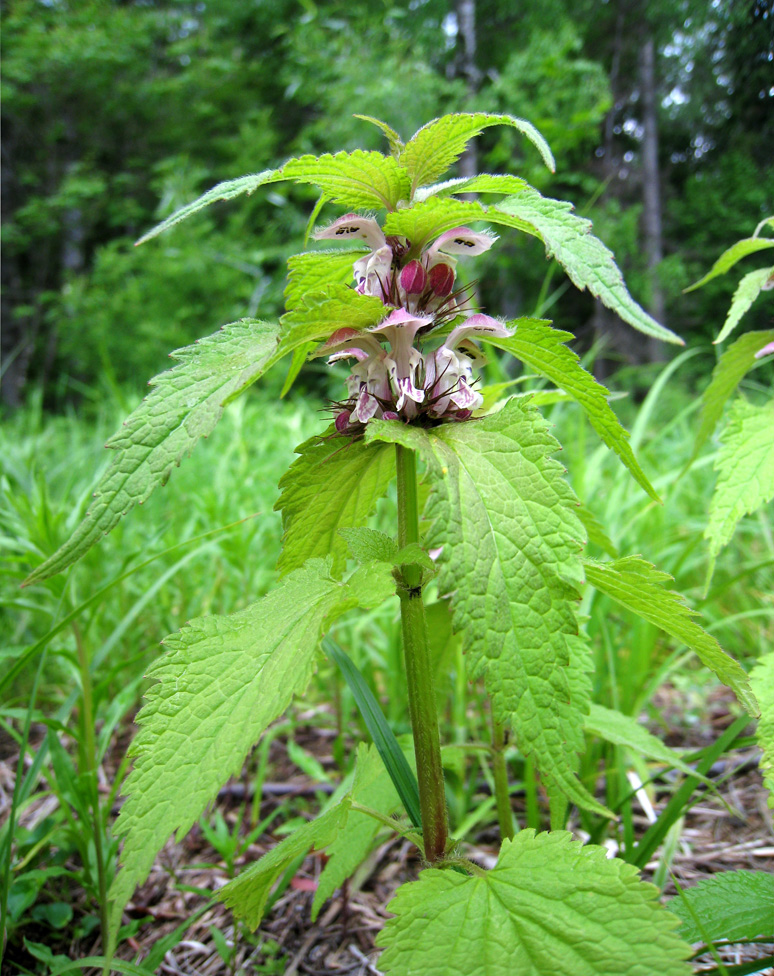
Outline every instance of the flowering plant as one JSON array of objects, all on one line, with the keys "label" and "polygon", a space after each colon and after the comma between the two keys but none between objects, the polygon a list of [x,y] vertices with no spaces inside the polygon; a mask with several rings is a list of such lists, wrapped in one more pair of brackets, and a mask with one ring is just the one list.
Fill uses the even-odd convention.
[{"label": "flowering plant", "polygon": [[[283,167],[221,184],[152,230],[146,240],[211,204],[280,180],[314,184],[321,195],[310,224],[329,203],[349,211],[313,233],[316,241],[354,243],[357,248],[309,250],[290,258],[285,314],[277,324],[246,318],[175,354],[180,364],[153,380],[151,393],[108,444],[118,454],[96,490],[95,501],[73,537],[30,576],[32,583],[70,566],[156,487],[214,426],[226,405],[284,356],[291,356],[286,390],[309,356],[350,364],[345,395],[334,404],[330,429],[305,443],[280,485],[284,533],[279,584],[262,599],[232,616],[201,617],[166,639],[131,750],[135,760],[116,830],[124,835],[123,866],[111,890],[114,935],[126,903],[170,833],[186,832],[266,729],[306,688],[321,649],[337,662],[354,693],[375,744],[358,746],[354,779],[325,809],[223,888],[218,894],[247,924],[260,924],[272,887],[300,854],[327,847],[329,858],[315,896],[314,913],[352,871],[384,828],[411,838],[426,865],[418,880],[403,885],[389,907],[394,916],[381,935],[381,969],[390,974],[585,974],[686,973],[689,948],[674,932],[679,920],[656,901],[657,889],[640,881],[635,867],[564,831],[571,803],[601,823],[616,816],[576,774],[585,727],[614,741],[641,733],[634,720],[591,704],[587,645],[577,607],[582,586],[591,585],[688,646],[729,685],[750,713],[757,709],[745,673],[695,621],[666,576],[637,555],[601,562],[582,556],[585,538],[600,529],[580,507],[553,454],[560,448],[530,397],[485,398],[476,372],[484,361],[483,343],[515,356],[581,406],[594,428],[651,499],[657,498],[600,386],[564,344],[569,337],[541,319],[501,321],[477,309],[471,293],[456,282],[456,259],[480,255],[497,241],[493,233],[469,228],[478,221],[538,237],[572,278],[645,334],[680,343],[631,299],[611,254],[569,204],[544,197],[515,175],[486,175],[438,182],[474,136],[490,125],[512,126],[530,139],[552,169],[552,154],[535,128],[519,118],[478,113],[445,116],[424,126],[407,142],[381,122],[391,153],[357,152],[290,159]],[[435,579],[441,608],[463,640],[469,679],[484,678],[492,710],[491,758],[502,847],[496,866],[487,871],[450,835],[424,594]],[[398,593],[413,748],[404,754],[362,677],[332,636],[341,615],[377,605]],[[515,830],[504,751],[507,735],[538,770],[551,801],[552,831]],[[368,528],[368,517],[396,478],[399,518],[395,538]],[[420,525],[417,459],[424,465],[430,496]],[[462,192],[496,197],[493,205],[459,198]]]}]

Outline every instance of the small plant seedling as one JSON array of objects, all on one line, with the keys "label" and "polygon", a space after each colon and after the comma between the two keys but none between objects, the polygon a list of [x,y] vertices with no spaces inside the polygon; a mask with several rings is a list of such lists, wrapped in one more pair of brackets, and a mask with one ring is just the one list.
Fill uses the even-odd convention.
[{"label": "small plant seedling", "polygon": [[[536,236],[572,278],[644,334],[678,344],[681,340],[650,317],[631,297],[611,254],[566,202],[549,199],[512,174],[443,179],[471,139],[489,126],[510,126],[525,135],[553,170],[550,148],[531,124],[505,115],[452,114],[430,122],[405,143],[394,129],[372,118],[389,141],[389,154],[359,151],[293,158],[280,168],[221,184],[147,233],[146,241],[210,205],[285,179],[318,187],[321,197],[310,218],[311,237],[324,245],[289,258],[285,315],[276,323],[245,318],[175,354],[179,365],[153,380],[150,394],[107,445],[117,452],[87,515],[70,540],[27,579],[32,583],[68,568],[152,492],[214,427],[226,406],[269,369],[289,357],[286,391],[310,356],[350,369],[327,429],[304,443],[280,484],[284,535],[278,586],[238,614],[197,618],[167,639],[142,711],[116,833],[124,838],[121,868],[111,888],[110,930],[116,933],[125,904],[171,833],[185,834],[266,730],[306,688],[322,649],[340,666],[376,745],[359,744],[352,786],[217,893],[250,928],[260,924],[275,886],[310,849],[327,849],[329,859],[319,881],[313,914],[352,872],[385,826],[411,839],[424,862],[418,879],[402,885],[388,907],[393,916],[379,937],[381,970],[391,976],[430,972],[461,976],[505,974],[686,974],[690,948],[675,932],[680,920],[659,904],[657,888],[641,881],[636,868],[563,830],[571,803],[603,821],[614,816],[576,774],[590,705],[587,644],[577,610],[582,586],[590,585],[689,646],[754,715],[758,708],[744,671],[697,622],[668,577],[637,554],[600,562],[584,557],[584,515],[554,455],[560,448],[531,395],[480,390],[478,372],[489,346],[515,358],[581,405],[594,429],[651,500],[655,493],[601,387],[565,345],[570,335],[532,317],[505,322],[478,309],[457,275],[457,261],[474,259],[497,244],[493,228]],[[423,593],[434,579],[463,645],[468,678],[483,679],[492,706],[493,782],[503,847],[490,871],[467,856],[448,827],[441,742]],[[413,748],[406,756],[361,676],[335,638],[338,618],[379,604],[398,593]],[[551,800],[551,831],[514,830],[503,751],[506,733],[540,776]],[[397,480],[397,524],[392,535],[370,529],[367,521],[393,480]],[[429,494],[421,523],[417,466],[423,465]],[[330,206],[339,208],[327,223],[319,218]],[[474,192],[492,203],[459,198]]]}]

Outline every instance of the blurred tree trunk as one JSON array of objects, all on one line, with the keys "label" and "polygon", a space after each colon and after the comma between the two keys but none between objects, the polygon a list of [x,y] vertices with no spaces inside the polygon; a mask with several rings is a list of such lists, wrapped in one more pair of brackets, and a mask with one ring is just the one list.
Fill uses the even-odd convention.
[{"label": "blurred tree trunk", "polygon": [[[639,73],[643,132],[642,149],[643,239],[650,284],[649,312],[662,324],[665,320],[665,309],[664,296],[658,274],[658,267],[663,258],[661,190],[658,149],[657,90],[655,60],[655,45],[652,32],[647,28],[640,50]],[[652,361],[664,360],[666,356],[664,343],[650,337],[648,341],[648,358]]]},{"label": "blurred tree trunk", "polygon": [[[476,42],[476,0],[457,0],[456,8],[458,41],[462,40],[462,48],[458,71],[466,80],[469,100],[477,93],[481,78],[481,73],[476,64],[477,47]],[[460,160],[459,167],[459,175],[465,178],[475,176],[478,171],[478,162],[476,141],[472,139]]]}]

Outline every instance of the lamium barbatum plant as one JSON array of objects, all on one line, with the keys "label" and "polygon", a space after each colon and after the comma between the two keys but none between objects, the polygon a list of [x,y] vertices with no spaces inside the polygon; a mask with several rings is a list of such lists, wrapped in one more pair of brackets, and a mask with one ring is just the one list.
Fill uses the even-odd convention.
[{"label": "lamium barbatum plant", "polygon": [[[485,175],[440,181],[474,136],[491,125],[511,126],[526,136],[553,170],[551,151],[535,128],[519,118],[478,113],[449,115],[426,124],[406,144],[391,127],[371,118],[388,139],[390,154],[360,151],[290,159],[283,167],[221,184],[147,233],[145,241],[210,205],[285,179],[318,187],[321,195],[310,220],[310,235],[324,246],[290,257],[285,312],[278,324],[245,318],[174,354],[179,364],[151,381],[152,391],[107,445],[117,453],[75,535],[28,578],[33,583],[69,567],[170,474],[217,422],[228,403],[288,356],[287,391],[309,357],[350,369],[326,430],[302,445],[279,487],[284,533],[277,587],[239,613],[195,619],[164,642],[131,751],[134,760],[116,830],[124,839],[122,867],[111,889],[110,938],[114,943],[124,907],[170,834],[184,835],[275,719],[306,689],[320,654],[328,654],[351,687],[374,742],[358,744],[354,780],[322,812],[223,887],[217,894],[250,927],[261,923],[273,885],[297,858],[314,848],[330,855],[316,891],[313,916],[365,856],[380,829],[403,834],[417,846],[423,865],[419,878],[402,885],[390,904],[378,966],[385,974],[642,976],[687,974],[690,947],[680,938],[679,919],[658,901],[658,888],[640,880],[636,868],[565,830],[571,803],[603,822],[616,816],[576,774],[590,702],[589,653],[578,610],[581,588],[591,585],[686,645],[731,688],[750,715],[758,710],[744,670],[700,627],[667,576],[638,555],[598,562],[583,555],[589,521],[554,455],[560,447],[530,395],[495,397],[481,385],[486,346],[516,358],[575,402],[650,499],[657,498],[600,386],[549,322],[527,317],[505,322],[479,307],[457,276],[457,260],[474,259],[497,243],[493,228],[519,231],[539,238],[572,279],[649,337],[681,343],[632,299],[611,254],[568,203],[546,198],[515,175]],[[493,772],[502,845],[497,864],[488,871],[449,832],[444,785],[444,765],[423,595],[432,580],[463,642],[469,679],[483,679],[491,703]],[[339,617],[374,607],[398,593],[413,747],[404,753],[355,665],[334,638]],[[502,747],[507,735],[538,771],[551,801],[551,831],[515,830]],[[393,536],[368,528],[369,518],[397,478],[397,522]],[[422,465],[429,495],[420,523],[417,465]],[[476,193],[495,202],[459,198]],[[321,222],[322,208],[339,208]]]}]

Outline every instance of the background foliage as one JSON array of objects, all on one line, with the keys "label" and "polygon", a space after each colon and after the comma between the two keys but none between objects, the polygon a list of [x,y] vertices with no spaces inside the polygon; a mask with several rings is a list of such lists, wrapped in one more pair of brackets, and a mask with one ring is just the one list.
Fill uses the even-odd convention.
[{"label": "background foliage", "polygon": [[[247,313],[275,317],[283,304],[278,270],[287,254],[300,248],[311,192],[283,187],[236,207],[227,204],[136,253],[131,244],[148,226],[218,181],[280,164],[294,153],[381,147],[379,131],[352,117],[354,112],[382,117],[406,136],[435,115],[462,109],[505,112],[529,118],[546,135],[560,164],[553,179],[515,133],[487,132],[480,142],[478,170],[519,173],[553,196],[572,198],[616,253],[636,298],[648,304],[655,287],[664,295],[666,323],[690,339],[713,335],[718,303],[729,300],[731,284],[721,281],[686,300],[680,290],[699,277],[728,242],[744,236],[774,208],[774,131],[770,77],[774,46],[771,8],[762,0],[699,2],[477,0],[475,49],[466,42],[454,2],[435,0],[366,3],[361,0],[221,0],[217,3],[147,0],[139,2],[13,0],[4,4],[3,153],[3,399],[16,406],[41,384],[47,405],[59,407],[116,381],[136,388],[164,366],[166,352]],[[481,271],[480,296],[484,306],[512,316],[550,309],[563,326],[590,341],[606,324],[590,297],[552,289],[539,243],[526,241],[498,248]],[[643,80],[637,55],[647,37],[655,39],[659,194],[663,204],[662,258],[652,275],[643,248]],[[641,340],[630,335],[615,354],[637,362],[648,357]],[[761,328],[766,314],[755,308],[749,325]]]}]

